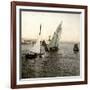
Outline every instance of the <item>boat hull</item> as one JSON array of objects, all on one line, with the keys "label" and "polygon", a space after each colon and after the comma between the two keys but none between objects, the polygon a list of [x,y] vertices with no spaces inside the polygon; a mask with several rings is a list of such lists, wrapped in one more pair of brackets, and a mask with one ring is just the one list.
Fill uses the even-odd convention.
[{"label": "boat hull", "polygon": [[27,59],[32,59],[37,58],[37,54],[35,53],[33,54],[26,54],[25,57]]},{"label": "boat hull", "polygon": [[57,52],[58,51],[58,47],[50,47],[50,52]]},{"label": "boat hull", "polygon": [[27,59],[34,59],[38,57],[42,58],[42,55],[44,55],[44,53],[38,53],[40,54],[35,53],[33,54],[26,54],[25,57]]}]

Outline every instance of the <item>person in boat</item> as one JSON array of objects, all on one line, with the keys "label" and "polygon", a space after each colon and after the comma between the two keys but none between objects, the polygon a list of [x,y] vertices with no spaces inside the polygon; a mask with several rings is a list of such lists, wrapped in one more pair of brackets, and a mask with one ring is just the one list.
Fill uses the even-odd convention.
[{"label": "person in boat", "polygon": [[45,51],[48,52],[49,51],[46,43],[44,39],[42,42],[42,46],[44,46]]},{"label": "person in boat", "polygon": [[76,55],[79,51],[79,49],[78,44],[74,44],[73,51]]}]

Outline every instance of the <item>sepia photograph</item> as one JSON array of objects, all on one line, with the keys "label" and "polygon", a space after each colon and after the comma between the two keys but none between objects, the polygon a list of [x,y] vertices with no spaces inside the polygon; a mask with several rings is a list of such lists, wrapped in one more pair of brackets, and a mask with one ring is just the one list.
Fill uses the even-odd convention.
[{"label": "sepia photograph", "polygon": [[76,5],[58,4],[43,3],[23,2],[13,2],[15,1],[11,2],[11,88],[23,88],[32,87],[57,86],[70,85],[87,84],[87,6]]},{"label": "sepia photograph", "polygon": [[49,11],[45,12],[29,10],[21,10],[21,45],[21,61],[20,65],[21,69],[21,78],[37,78],[48,77],[52,77],[71,76],[79,76],[80,74],[80,13],[76,13],[60,12],[59,11],[55,12],[54,11],[50,12]]}]

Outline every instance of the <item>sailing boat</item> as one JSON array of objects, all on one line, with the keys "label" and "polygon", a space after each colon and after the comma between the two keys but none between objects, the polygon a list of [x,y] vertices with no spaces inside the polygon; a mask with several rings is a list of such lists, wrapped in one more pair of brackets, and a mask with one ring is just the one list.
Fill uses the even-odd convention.
[{"label": "sailing boat", "polygon": [[62,26],[61,28],[62,24],[62,20],[61,22],[54,33],[51,41],[50,40],[49,47],[50,51],[58,51],[59,47],[59,44],[61,36]]},{"label": "sailing boat", "polygon": [[36,56],[40,56],[40,57],[44,54],[41,50],[41,23],[40,26],[40,31],[35,45],[31,48],[30,49],[28,54],[26,54],[26,58],[28,58],[32,59],[38,57]]},{"label": "sailing boat", "polygon": [[[38,57],[36,56],[43,57],[41,56],[45,54],[44,50],[47,52],[58,51],[59,47],[59,44],[61,36],[62,27],[60,26],[62,26],[62,22],[61,22],[54,33],[52,39],[51,39],[49,44],[47,46],[47,42],[46,44],[45,40],[41,41],[41,24],[40,26],[40,30],[38,38],[36,44],[31,48],[30,48],[29,52],[30,51],[27,55],[26,53],[26,58],[28,58],[32,59]],[[42,50],[41,48],[43,45],[44,49]]]},{"label": "sailing boat", "polygon": [[58,51],[60,42],[61,35],[62,27],[62,20],[61,22],[54,33],[52,39],[50,40],[50,35],[49,37],[49,41],[50,41],[49,44],[46,44],[45,39],[42,44],[44,47],[46,52]]}]

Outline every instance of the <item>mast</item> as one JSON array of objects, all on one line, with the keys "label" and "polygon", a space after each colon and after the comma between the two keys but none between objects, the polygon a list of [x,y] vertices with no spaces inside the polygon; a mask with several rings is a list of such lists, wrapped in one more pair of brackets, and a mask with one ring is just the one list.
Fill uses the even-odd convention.
[{"label": "mast", "polygon": [[41,31],[42,25],[40,23],[40,30],[39,35],[41,35]]},{"label": "mast", "polygon": [[[42,27],[40,23],[40,28],[39,37],[41,34],[41,29]],[[41,53],[41,40],[40,42],[40,55]]]}]

